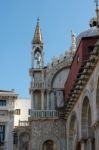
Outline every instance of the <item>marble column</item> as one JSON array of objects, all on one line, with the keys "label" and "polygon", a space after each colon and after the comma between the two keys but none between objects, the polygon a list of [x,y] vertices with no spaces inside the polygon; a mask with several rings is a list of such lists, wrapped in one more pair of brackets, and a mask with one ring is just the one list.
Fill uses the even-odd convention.
[{"label": "marble column", "polygon": [[49,92],[47,92],[47,110],[49,110]]},{"label": "marble column", "polygon": [[87,145],[85,140],[83,138],[81,141],[81,150],[87,150]]},{"label": "marble column", "polygon": [[93,150],[92,147],[92,139],[90,138],[88,138],[87,143],[87,150]]}]

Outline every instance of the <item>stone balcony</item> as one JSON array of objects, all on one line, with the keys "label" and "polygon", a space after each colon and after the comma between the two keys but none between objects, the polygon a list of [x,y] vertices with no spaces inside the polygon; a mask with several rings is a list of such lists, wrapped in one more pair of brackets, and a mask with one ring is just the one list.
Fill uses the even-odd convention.
[{"label": "stone balcony", "polygon": [[59,112],[55,110],[33,110],[35,111],[31,111],[31,117],[29,117],[29,121],[35,120],[38,119],[58,119],[59,117]]},{"label": "stone balcony", "polygon": [[35,90],[38,89],[45,89],[45,83],[43,82],[31,82],[30,90],[31,89]]},{"label": "stone balcony", "polygon": [[23,127],[30,126],[29,121],[20,121],[19,119],[19,127]]}]

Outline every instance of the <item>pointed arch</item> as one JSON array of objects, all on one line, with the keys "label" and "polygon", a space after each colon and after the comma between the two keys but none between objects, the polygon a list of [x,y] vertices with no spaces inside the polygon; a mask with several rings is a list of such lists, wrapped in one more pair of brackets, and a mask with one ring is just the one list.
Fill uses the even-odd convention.
[{"label": "pointed arch", "polygon": [[81,126],[82,136],[85,140],[87,138],[88,130],[88,110],[89,104],[89,100],[87,96],[85,96],[82,106],[82,110],[81,119]]},{"label": "pointed arch", "polygon": [[95,138],[93,137],[95,137],[93,128],[92,127],[92,114],[91,107],[89,101],[89,99],[86,95],[83,101],[82,107],[81,122],[81,129],[82,139],[84,139],[88,142],[85,143],[86,147],[88,147],[89,150],[88,139],[91,139],[91,146],[93,150],[95,150]]},{"label": "pointed arch", "polygon": [[76,114],[77,113],[73,112],[70,119],[69,128],[69,134],[68,145],[68,149],[72,150],[76,149],[78,142],[77,144],[78,140],[78,127]]}]

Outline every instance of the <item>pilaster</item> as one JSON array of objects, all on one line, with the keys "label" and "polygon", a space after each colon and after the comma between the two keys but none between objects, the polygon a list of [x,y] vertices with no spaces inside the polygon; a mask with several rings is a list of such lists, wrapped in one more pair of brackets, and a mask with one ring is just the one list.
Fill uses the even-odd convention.
[{"label": "pilaster", "polygon": [[41,109],[44,110],[44,90],[41,90]]}]

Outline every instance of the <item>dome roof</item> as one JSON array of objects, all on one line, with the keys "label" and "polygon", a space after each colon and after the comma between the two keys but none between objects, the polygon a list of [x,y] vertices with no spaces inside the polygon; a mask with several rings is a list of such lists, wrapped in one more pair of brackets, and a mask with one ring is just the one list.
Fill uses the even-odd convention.
[{"label": "dome roof", "polygon": [[76,42],[77,48],[79,44],[81,39],[85,37],[91,37],[98,36],[99,34],[99,28],[95,27],[91,27],[91,28],[81,33],[77,36]]}]

